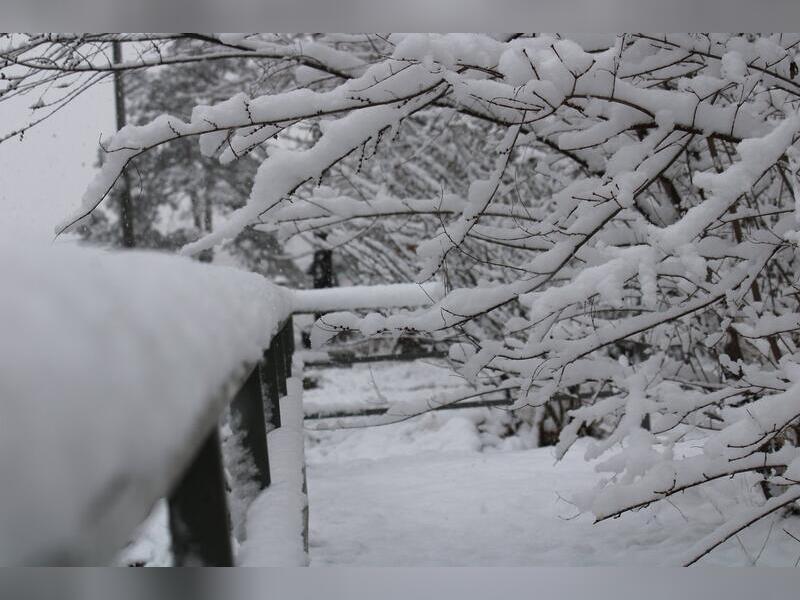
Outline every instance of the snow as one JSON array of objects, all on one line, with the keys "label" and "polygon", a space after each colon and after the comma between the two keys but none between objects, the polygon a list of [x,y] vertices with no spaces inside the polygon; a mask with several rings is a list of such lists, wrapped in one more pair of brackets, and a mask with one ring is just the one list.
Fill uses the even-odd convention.
[{"label": "snow", "polygon": [[[499,409],[474,408],[430,413],[395,424],[369,428],[364,419],[330,420],[340,428],[320,431],[310,421],[305,423],[310,529],[309,566],[626,566],[668,566],[682,564],[708,535],[719,535],[717,528],[736,521],[738,512],[764,510],[756,492],[746,480],[725,478],[674,496],[671,504],[661,503],[596,524],[590,514],[579,515],[575,502],[604,478],[596,469],[600,462],[583,460],[591,442],[582,439],[556,464],[554,448],[536,448],[533,432],[524,429],[514,435],[499,435],[506,412]],[[402,400],[443,391],[457,385],[455,377],[443,377],[441,365],[418,362],[355,366],[351,369],[313,370],[305,373],[318,379],[319,386],[303,392],[305,405],[344,404],[368,406],[378,393]],[[299,510],[297,452],[292,452],[287,473],[296,490],[290,494],[281,477],[275,491],[267,490],[250,510],[247,540],[242,547],[239,564],[301,564],[305,558],[297,530]],[[792,566],[800,555],[800,546],[789,534],[800,537],[800,519],[792,516],[779,521],[774,514],[722,544],[700,564],[727,566]],[[142,537],[125,555],[163,564],[166,520],[156,511]],[[681,453],[697,455],[699,438],[682,445]],[[282,418],[298,406],[282,400]]]},{"label": "snow", "polygon": [[305,464],[303,430],[302,378],[293,377],[287,380],[287,396],[280,399],[281,426],[268,433],[268,451],[272,484],[255,499],[248,510],[245,530],[246,536],[237,556],[237,562],[240,566],[283,567],[305,566],[309,563],[303,542],[304,511],[308,505],[305,490]]},{"label": "snow", "polygon": [[166,500],[159,500],[150,514],[131,536],[132,542],[119,553],[113,564],[119,566],[144,565],[154,567],[166,567],[173,566],[169,528],[168,506]]},{"label": "snow", "polygon": [[[550,448],[500,453],[467,452],[460,448],[400,458],[381,457],[375,444],[372,459],[335,462],[311,462],[308,473],[311,511],[311,566],[670,566],[681,564],[685,552],[709,527],[708,522],[689,527],[677,509],[641,512],[595,525],[588,515],[573,518],[576,510],[558,497],[568,497],[599,478],[576,451],[555,468]],[[771,542],[757,564],[791,566],[800,552],[796,543],[777,527]],[[727,543],[702,564],[745,565],[749,562],[736,543]],[[768,522],[740,536],[751,554],[756,554],[767,533]],[[696,518],[698,512],[713,522],[721,520],[706,503],[688,514]],[[788,529],[796,533],[799,524],[794,519]]]},{"label": "snow", "polygon": [[694,178],[694,184],[710,193],[710,197],[704,202],[688,210],[681,220],[663,229],[651,227],[651,243],[663,249],[673,249],[690,243],[716,219],[726,212],[738,198],[752,188],[764,172],[771,168],[793,143],[800,127],[800,116],[794,114],[781,122],[764,137],[747,139],[739,143],[737,149],[742,159],[721,173],[698,172]]},{"label": "snow", "polygon": [[[665,566],[682,564],[694,546],[743,507],[758,507],[756,493],[743,481],[726,479],[672,497],[672,504],[659,504],[596,524],[590,514],[579,515],[570,500],[598,484],[603,476],[595,471],[598,461],[585,462],[583,456],[590,443],[583,439],[557,464],[553,448],[530,448],[518,437],[499,439],[477,430],[476,424],[503,414],[496,409],[469,409],[434,413],[393,425],[309,432],[307,446],[311,566]],[[385,393],[427,394],[437,367],[399,364],[375,366],[372,377],[367,366],[321,372],[321,387],[305,392],[309,402],[368,401],[376,394],[370,380],[375,376]],[[717,548],[700,564],[734,566],[792,566],[800,554],[800,545],[782,530],[800,533],[800,519],[792,517],[773,523],[768,517]],[[687,453],[697,441],[687,443]]]},{"label": "snow", "polygon": [[468,195],[468,199],[458,220],[440,228],[435,237],[421,243],[417,249],[418,256],[423,259],[423,264],[417,277],[417,281],[426,281],[433,277],[442,265],[445,257],[452,248],[460,246],[476,223],[480,214],[486,210],[497,192],[511,156],[511,149],[516,142],[521,128],[517,126],[509,129],[497,150],[499,155],[496,161],[495,168],[489,179],[475,181],[470,184]]},{"label": "snow", "polygon": [[[406,116],[420,109],[424,103],[442,94],[441,79],[417,67],[409,67],[409,73],[403,73],[398,77],[397,90],[383,90],[384,94],[391,92],[394,103],[386,105],[371,106],[349,114],[329,124],[320,140],[311,148],[304,151],[283,149],[276,150],[260,166],[256,174],[248,203],[230,214],[219,228],[200,239],[185,246],[181,252],[191,255],[214,246],[227,239],[232,239],[245,227],[274,206],[305,182],[319,177],[333,164]],[[326,103],[312,104],[316,115],[332,110]],[[262,104],[271,105],[275,102],[260,103],[255,99],[253,113],[259,116],[262,112]],[[277,96],[265,100],[279,100],[279,105],[296,99]],[[300,105],[307,96],[316,96],[306,90],[300,90]],[[91,189],[85,200],[86,204],[91,202],[92,194],[96,195],[99,189]],[[334,91],[343,96],[341,88]],[[404,103],[403,95],[410,101]],[[101,186],[105,180],[99,180]]]},{"label": "snow", "polygon": [[[218,395],[245,363],[255,362],[291,309],[288,296],[258,275],[150,252],[116,253],[65,245],[40,248],[4,244],[0,250],[0,278],[4,285],[0,300],[0,328],[4,333],[0,351],[0,395],[3,399],[3,417],[0,421],[0,485],[4,491],[0,514],[0,564],[39,563],[43,560],[92,561],[105,559],[140,520],[176,474],[167,471],[178,464],[196,430],[222,409]],[[86,527],[87,507],[91,507],[92,527]]]},{"label": "snow", "polygon": [[[193,254],[234,236],[244,227],[312,177],[310,171],[318,177],[342,156],[343,148],[349,147],[347,154],[381,131],[425,105],[417,96],[429,101],[441,94],[441,78],[420,67],[413,67],[394,74],[391,65],[378,64],[368,69],[361,77],[350,80],[330,92],[318,93],[303,89],[277,95],[267,95],[251,99],[242,93],[216,105],[196,108],[188,122],[163,113],[145,126],[128,125],[102,143],[107,150],[105,162],[83,194],[80,208],[57,227],[58,233],[71,230],[104,199],[130,160],[151,148],[180,136],[208,135],[224,129],[291,123],[309,116],[340,112],[377,102],[379,106],[367,106],[360,111],[349,114],[331,123],[323,136],[315,146],[305,151],[278,149],[259,167],[247,205],[231,214],[219,229],[184,248],[183,253]],[[365,82],[372,82],[373,78],[390,79],[390,85],[372,89],[368,95],[361,89]],[[211,136],[203,144],[207,150]]]},{"label": "snow", "polygon": [[[307,415],[328,414],[343,411],[355,411],[366,408],[393,408],[388,420],[394,420],[403,415],[403,410],[421,402],[438,401],[445,394],[468,394],[472,389],[443,362],[416,361],[404,366],[400,363],[387,365],[380,363],[349,369],[307,369],[307,375],[317,381],[317,387],[306,391],[304,395],[304,410]],[[312,430],[324,427],[336,427],[336,421],[326,420],[306,424],[307,429]],[[387,429],[378,428],[374,430],[379,437],[387,435]],[[393,441],[392,446],[403,443],[399,439]],[[373,417],[368,422],[373,423],[378,420]],[[341,420],[345,424],[353,421]],[[421,410],[428,409],[427,403]],[[413,410],[407,414],[415,414]],[[429,442],[435,444],[435,439]]]},{"label": "snow", "polygon": [[[112,268],[71,264],[67,254],[6,253],[13,294],[0,301],[11,337],[4,367],[22,400],[5,426],[14,451],[30,438],[47,454],[60,443],[123,448],[141,463],[152,458],[129,438],[144,427],[149,437],[162,441],[193,398],[209,396],[237,366],[254,358],[265,316],[249,302],[274,295],[285,317],[292,302],[312,313],[394,307],[418,310],[326,314],[311,334],[315,347],[348,330],[365,336],[455,332],[464,343],[450,347],[465,389],[501,374],[518,405],[544,403],[573,385],[587,403],[571,412],[556,451],[568,467],[574,444],[603,476],[579,475],[593,485],[570,491],[577,506],[601,520],[651,504],[630,518],[642,530],[653,521],[670,525],[663,557],[690,562],[718,544],[721,557],[735,540],[748,561],[756,563],[742,541],[796,501],[794,477],[800,470],[791,429],[800,411],[800,376],[794,332],[798,323],[792,286],[798,207],[797,38],[759,35],[635,34],[583,45],[557,35],[520,36],[508,41],[472,34],[392,34],[383,53],[320,37],[304,50],[298,40],[232,34],[219,38],[270,59],[284,59],[320,70],[332,76],[319,86],[283,89],[255,98],[239,92],[213,106],[196,106],[187,122],[164,114],[141,126],[128,126],[106,141],[107,159],[82,198],[82,208],[58,230],[66,231],[102,203],[123,169],[141,153],[181,138],[197,137],[202,152],[228,163],[258,144],[266,148],[246,205],[215,221],[215,230],[183,247],[185,255],[216,246],[254,225],[284,239],[330,229],[326,244],[391,271],[394,280],[412,280],[411,254],[417,252],[419,281],[440,277],[447,286],[355,288],[317,292],[247,291],[225,276],[183,285],[195,267],[161,271],[127,256]],[[528,431],[488,443],[484,430],[500,431],[485,411],[415,418],[415,414],[463,392],[431,380],[423,392],[392,399],[405,384],[387,372],[376,394],[389,411],[371,424],[405,420],[380,430],[405,450],[408,462],[425,449],[437,451],[425,471],[436,479],[435,462],[452,453],[466,456],[512,445],[538,462]],[[296,515],[280,517],[272,505],[291,509],[302,495],[291,475],[289,489],[276,483],[273,502],[256,502],[249,544],[257,549],[280,527],[290,559],[254,550],[244,552],[248,562],[298,563]],[[317,431],[311,437],[340,458],[330,471],[361,458],[384,460],[375,433]],[[103,507],[141,487],[139,474],[120,470],[126,460],[105,451],[88,470],[112,482],[102,495],[81,500]],[[279,465],[298,464],[299,411],[292,428],[274,436]],[[460,128],[488,118],[477,153],[460,154]],[[785,495],[770,501],[756,493],[764,465]],[[328,407],[355,405],[356,370],[344,392],[322,402]],[[576,438],[586,423],[605,428],[606,438],[586,445]],[[678,542],[675,512],[699,523]],[[60,466],[73,452],[54,458],[60,490],[73,483]],[[52,465],[28,451],[21,462],[38,472]],[[291,132],[318,126],[322,136],[296,143]],[[119,519],[120,505],[99,516],[99,531]],[[159,409],[149,422],[135,409],[161,400]],[[729,540],[737,527],[763,516],[757,527]],[[84,435],[51,435],[41,422]],[[333,186],[340,174],[348,181],[352,198]],[[84,530],[67,494],[73,530]],[[166,295],[168,308],[150,300],[149,290]],[[57,547],[47,560],[73,560]],[[464,474],[464,500],[474,494]],[[82,425],[99,422],[87,437]],[[450,164],[464,166],[453,179]],[[520,165],[532,178],[517,178]],[[17,526],[6,516],[1,527]]]},{"label": "snow", "polygon": [[368,286],[354,286],[319,289],[297,290],[292,292],[292,305],[295,312],[321,312],[375,308],[411,307],[433,304],[444,296],[443,285],[438,282],[427,282],[422,284],[391,284]]}]

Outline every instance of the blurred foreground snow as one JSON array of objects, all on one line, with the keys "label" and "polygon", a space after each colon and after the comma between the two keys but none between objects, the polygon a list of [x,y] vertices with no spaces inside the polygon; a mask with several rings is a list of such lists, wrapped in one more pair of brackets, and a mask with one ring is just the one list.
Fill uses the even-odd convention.
[{"label": "blurred foreground snow", "polygon": [[287,294],[258,275],[153,252],[111,252],[68,245],[35,246],[0,244],[0,332],[0,397],[3,401],[0,416],[0,564],[95,561],[123,540],[116,539],[145,515],[140,514],[170,483],[172,465],[237,369],[259,360],[275,331],[291,310]]}]

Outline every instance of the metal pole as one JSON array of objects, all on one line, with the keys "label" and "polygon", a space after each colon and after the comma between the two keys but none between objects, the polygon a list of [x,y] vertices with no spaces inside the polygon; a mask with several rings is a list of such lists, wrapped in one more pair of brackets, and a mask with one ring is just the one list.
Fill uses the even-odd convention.
[{"label": "metal pole", "polygon": [[[130,177],[126,168],[122,173],[120,180],[121,181],[119,201],[119,214],[122,238],[122,247],[131,248],[135,246],[133,217],[134,215],[132,207]],[[126,126],[125,96],[124,85],[121,71],[115,70],[114,75],[116,122],[117,131]],[[112,41],[113,62],[115,66],[122,63],[122,49],[120,41]]]}]

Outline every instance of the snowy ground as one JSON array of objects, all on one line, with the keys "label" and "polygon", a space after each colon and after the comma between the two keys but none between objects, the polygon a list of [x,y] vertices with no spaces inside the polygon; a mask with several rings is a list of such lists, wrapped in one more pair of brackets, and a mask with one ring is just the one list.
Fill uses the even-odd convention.
[{"label": "snowy ground", "polygon": [[[690,545],[720,523],[735,504],[757,502],[757,493],[734,480],[721,482],[711,490],[683,494],[673,505],[665,504],[595,525],[589,515],[575,516],[576,510],[564,499],[592,485],[599,477],[583,459],[581,446],[574,448],[561,463],[555,464],[551,448],[515,450],[526,446],[526,439],[500,439],[479,430],[475,424],[493,420],[487,408],[440,412],[390,426],[308,432],[307,450],[310,515],[311,566],[338,565],[364,566],[527,565],[675,565]],[[418,363],[377,365],[319,372],[321,387],[306,392],[306,400],[315,404],[376,401],[378,393],[393,398],[422,393],[456,383],[435,366]],[[800,538],[800,520],[792,518],[756,525],[704,558],[704,564],[793,566],[800,555],[800,545],[786,531]],[[307,429],[321,423],[306,421]]]},{"label": "snowy ground", "polygon": [[[687,548],[726,519],[735,506],[759,501],[759,493],[737,480],[723,481],[677,498],[674,503],[659,505],[596,525],[590,515],[578,515],[567,499],[593,485],[600,477],[583,458],[584,443],[579,443],[556,465],[551,448],[532,448],[528,436],[501,437],[503,416],[498,409],[470,409],[436,412],[393,425],[329,430],[316,429],[334,421],[306,421],[306,452],[310,515],[310,566],[659,566],[680,564]],[[304,392],[305,403],[316,408],[327,404],[352,406],[411,398],[415,395],[436,393],[462,385],[459,380],[435,365],[416,362],[306,372],[318,379],[320,387]],[[713,552],[702,564],[737,566],[793,566],[800,556],[800,544],[788,534],[800,538],[800,519],[794,517],[757,524]],[[165,512],[162,505],[135,544],[122,555],[120,563],[170,564]],[[355,422],[339,420],[337,426]]]}]

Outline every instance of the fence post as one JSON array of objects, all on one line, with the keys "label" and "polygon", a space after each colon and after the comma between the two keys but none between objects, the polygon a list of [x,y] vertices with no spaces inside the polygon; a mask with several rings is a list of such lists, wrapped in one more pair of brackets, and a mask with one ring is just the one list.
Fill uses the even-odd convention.
[{"label": "fence post", "polygon": [[284,340],[284,347],[285,351],[284,358],[284,364],[286,376],[289,379],[292,375],[292,360],[295,348],[294,338],[293,319],[290,315],[285,324],[282,332]]},{"label": "fence post", "polygon": [[281,397],[286,396],[287,392],[286,382],[288,366],[287,368],[286,347],[287,347],[286,340],[285,329],[281,329],[275,337],[273,344],[275,351],[274,356],[279,395]]},{"label": "fence post", "polygon": [[234,431],[242,433],[242,446],[250,455],[257,470],[256,476],[260,489],[264,489],[270,485],[270,473],[268,453],[266,419],[261,378],[261,365],[256,365],[231,403],[231,418]]},{"label": "fence post", "polygon": [[207,439],[169,498],[169,517],[175,566],[234,566],[234,560],[231,539],[230,517],[227,505],[225,482],[219,433],[216,426]]},{"label": "fence post", "polygon": [[267,400],[265,406],[266,421],[272,427],[268,427],[268,431],[281,426],[279,401],[281,395],[280,391],[279,376],[283,369],[283,367],[278,358],[279,354],[277,340],[279,336],[275,336],[269,348],[265,351],[262,366],[262,376],[266,391]]},{"label": "fence post", "polygon": [[[285,325],[282,332],[284,355],[284,360],[285,374],[288,379],[292,376],[292,363],[295,346],[293,320],[290,315]],[[304,550],[307,556],[309,549],[309,511],[306,470],[305,463],[303,463],[302,470],[302,491],[306,499],[306,503],[303,509],[303,530],[302,534],[303,538]],[[300,435],[302,436],[302,422]],[[302,407],[299,408],[302,414]]]}]

